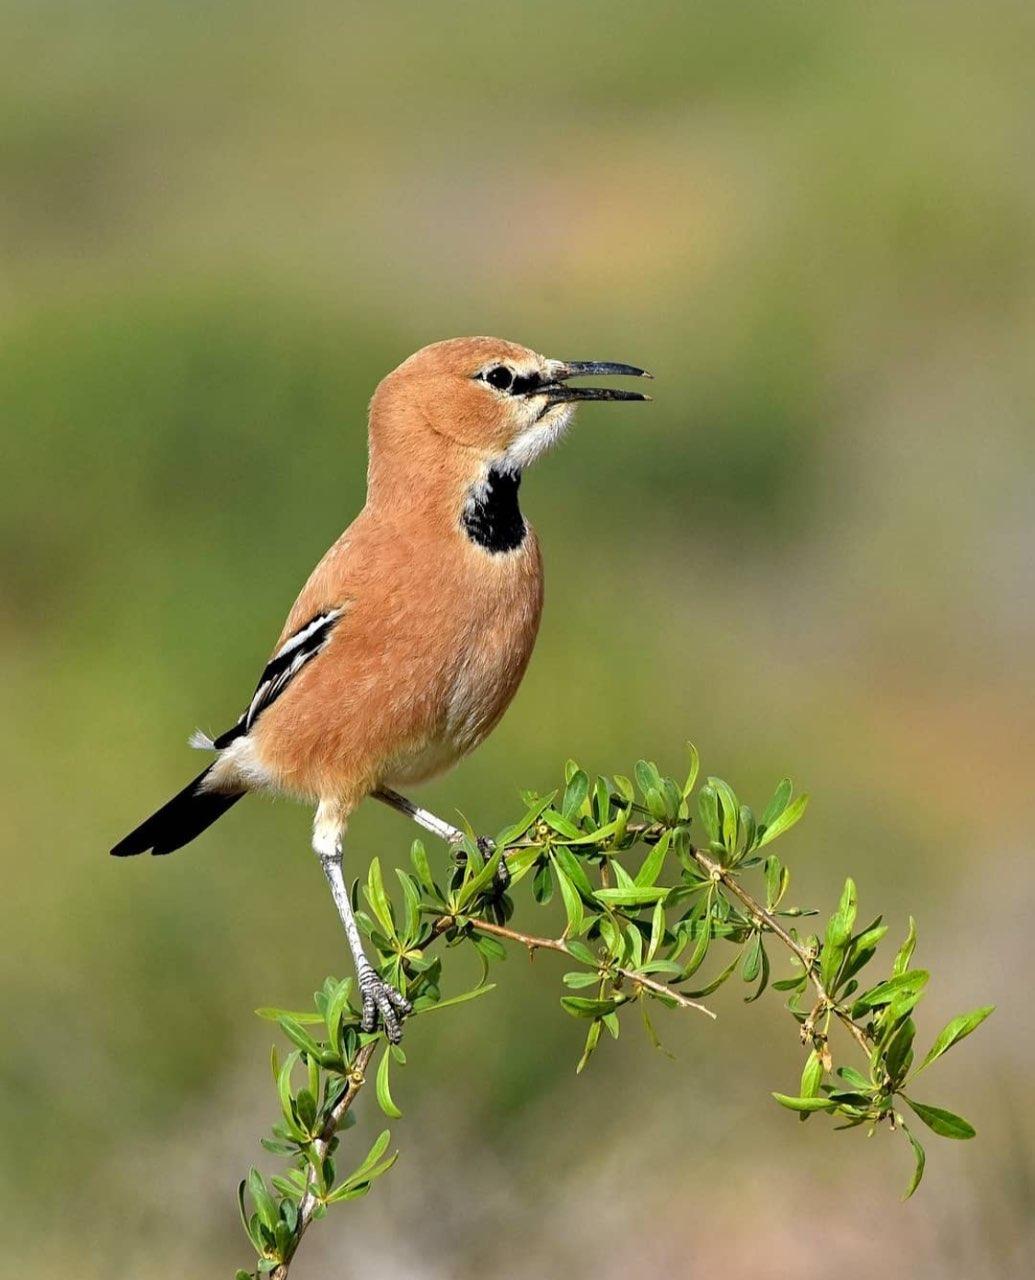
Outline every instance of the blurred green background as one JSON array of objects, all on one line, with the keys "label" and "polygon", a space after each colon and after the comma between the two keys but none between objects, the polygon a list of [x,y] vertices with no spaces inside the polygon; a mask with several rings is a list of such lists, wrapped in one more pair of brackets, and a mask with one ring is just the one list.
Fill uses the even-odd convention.
[{"label": "blurred green background", "polygon": [[[298,807],[252,800],[175,858],[115,863],[105,850],[199,767],[184,742],[196,724],[216,731],[235,718],[307,570],[363,502],[366,403],[378,378],[419,345],[449,335],[492,332],[560,357],[630,360],[656,372],[653,407],[584,409],[575,434],[525,481],[525,507],[546,548],[549,596],[538,650],[514,708],[482,751],[421,799],[492,830],[517,813],[516,786],[552,786],[569,754],[591,769],[626,770],[643,753],[678,771],[687,738],[754,803],[784,771],[814,794],[809,816],[782,851],[795,872],[794,897],[829,908],[846,871],[858,878],[863,914],[884,910],[897,934],[913,910],[934,984],[920,1012],[924,1040],[959,1011],[994,1000],[997,1017],[932,1073],[929,1100],[961,1110],[980,1130],[971,1145],[931,1140],[928,1177],[914,1201],[899,1205],[910,1164],[904,1142],[798,1125],[766,1092],[794,1088],[802,1054],[776,996],[747,1009],[733,987],[715,998],[719,1023],[671,1014],[660,1022],[671,1062],[631,1031],[574,1078],[583,1029],[559,1009],[559,966],[510,957],[494,996],[409,1030],[409,1067],[395,1076],[401,1163],[370,1198],[340,1210],[306,1241],[293,1275],[392,1278],[667,1275],[988,1277],[1020,1275],[1035,1243],[1030,965],[1033,630],[1035,243],[1033,7],[1019,3],[472,4],[4,3],[0,44],[0,396],[4,457],[0,622],[5,696],[0,1184],[6,1274],[42,1278],[220,1276],[249,1261],[233,1192],[275,1110],[259,1003],[304,1004],[326,973],[347,971],[347,953]],[[352,871],[405,856],[412,833],[394,813],[361,811],[348,848]]]}]

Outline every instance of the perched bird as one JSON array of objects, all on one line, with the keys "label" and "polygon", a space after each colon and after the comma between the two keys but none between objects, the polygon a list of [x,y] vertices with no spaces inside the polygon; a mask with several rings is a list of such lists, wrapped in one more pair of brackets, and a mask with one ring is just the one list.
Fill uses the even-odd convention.
[{"label": "perched bird", "polygon": [[366,1031],[380,1019],[390,1040],[398,1041],[409,1002],[376,974],[363,951],[342,870],[342,846],[349,814],[369,794],[419,817],[424,813],[391,790],[428,779],[453,765],[480,743],[499,721],[523,677],[536,637],[544,596],[539,541],[519,510],[518,491],[523,471],[564,434],[580,401],[650,399],[639,392],[570,385],[569,379],[586,375],[651,376],[630,364],[549,360],[523,346],[485,336],[439,342],[419,350],[380,382],[370,404],[368,487],[365,507],[314,569],[294,605],[247,708],[235,725],[213,740],[196,733],[191,744],[218,752],[212,765],[111,850],[113,855],[167,854],[193,840],[250,790],[292,795],[317,805],[312,842],[330,886],[356,965]]}]

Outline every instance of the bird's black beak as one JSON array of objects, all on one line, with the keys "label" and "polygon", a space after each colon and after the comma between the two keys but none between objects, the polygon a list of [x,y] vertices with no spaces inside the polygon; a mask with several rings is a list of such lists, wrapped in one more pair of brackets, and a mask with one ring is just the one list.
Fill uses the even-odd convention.
[{"label": "bird's black beak", "polygon": [[565,385],[569,379],[595,375],[652,378],[652,374],[638,367],[621,363],[589,361],[555,361],[550,366],[550,380],[541,383],[525,394],[537,396],[542,395],[548,396],[548,404],[583,401],[649,401],[651,397],[643,393],[613,388],[586,387]]}]

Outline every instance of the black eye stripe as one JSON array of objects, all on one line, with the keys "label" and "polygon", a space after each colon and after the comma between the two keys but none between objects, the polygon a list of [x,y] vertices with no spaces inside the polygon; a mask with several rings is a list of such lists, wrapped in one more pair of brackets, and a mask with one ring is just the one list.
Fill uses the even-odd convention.
[{"label": "black eye stripe", "polygon": [[542,383],[542,379],[539,373],[535,371],[525,374],[515,376],[512,370],[506,366],[498,365],[474,376],[478,379],[484,381],[498,390],[505,391],[515,395],[522,395],[532,391]]}]

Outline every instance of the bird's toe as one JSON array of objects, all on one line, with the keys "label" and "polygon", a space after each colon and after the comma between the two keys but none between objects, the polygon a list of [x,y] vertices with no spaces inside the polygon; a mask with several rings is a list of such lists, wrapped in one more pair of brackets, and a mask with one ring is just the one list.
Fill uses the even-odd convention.
[{"label": "bird's toe", "polygon": [[365,1032],[372,1032],[380,1022],[390,1043],[399,1043],[402,1037],[402,1019],[412,1011],[412,1005],[402,994],[382,979],[371,969],[361,974],[360,985],[363,1003],[361,1022],[361,1029]]}]

